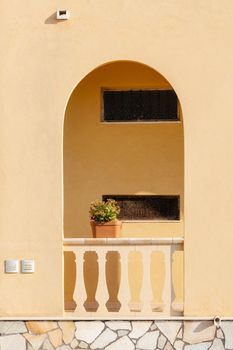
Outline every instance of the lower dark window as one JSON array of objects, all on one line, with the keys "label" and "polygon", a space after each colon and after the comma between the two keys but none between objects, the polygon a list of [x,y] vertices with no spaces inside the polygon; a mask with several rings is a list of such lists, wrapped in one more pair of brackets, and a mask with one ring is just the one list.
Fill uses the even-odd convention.
[{"label": "lower dark window", "polygon": [[103,200],[106,200],[110,198],[116,200],[119,205],[121,209],[119,216],[119,220],[179,220],[180,218],[179,200],[179,196],[175,196],[139,195],[103,195]]},{"label": "lower dark window", "polygon": [[145,121],[171,121],[178,120],[178,101],[177,96],[174,90],[123,90],[119,91],[113,90],[105,90],[103,93],[103,120],[109,122]]}]

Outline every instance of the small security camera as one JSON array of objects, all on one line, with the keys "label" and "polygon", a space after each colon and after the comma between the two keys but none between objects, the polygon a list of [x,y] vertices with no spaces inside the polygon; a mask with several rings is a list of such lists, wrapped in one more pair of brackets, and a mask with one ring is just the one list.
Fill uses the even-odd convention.
[{"label": "small security camera", "polygon": [[214,323],[217,328],[219,328],[221,324],[221,317],[219,316],[215,316],[214,319]]}]

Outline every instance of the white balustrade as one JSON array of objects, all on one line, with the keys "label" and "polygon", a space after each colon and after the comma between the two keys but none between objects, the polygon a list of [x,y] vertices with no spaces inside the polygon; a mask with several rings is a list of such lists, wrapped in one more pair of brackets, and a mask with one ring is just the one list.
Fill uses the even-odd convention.
[{"label": "white balustrade", "polygon": [[[77,306],[72,315],[76,318],[99,318],[103,317],[112,318],[149,318],[151,319],[162,316],[181,315],[183,303],[181,299],[183,295],[183,264],[182,260],[183,248],[183,238],[171,238],[129,239],[125,238],[105,239],[100,239],[64,239],[63,247],[65,251],[73,252],[76,258],[75,262],[76,266],[76,276],[69,276],[69,278],[76,278],[73,298]],[[92,266],[87,267],[88,264],[94,264],[93,269],[97,274],[92,283],[88,285],[86,275],[87,271],[92,271]],[[106,255],[112,252],[118,252],[119,260],[114,259],[115,267],[111,267],[111,259]],[[97,258],[88,262],[88,253],[95,252]],[[108,280],[109,273],[116,276],[110,275],[112,282],[115,278],[116,284],[111,285]],[[114,286],[117,286],[112,296],[110,298],[111,291]],[[179,309],[173,307],[179,303]],[[88,294],[89,288],[90,290],[91,298]],[[107,269],[105,264],[110,264]],[[84,260],[86,268],[84,270]],[[110,304],[111,308],[107,309]],[[90,307],[94,305],[97,307]]]}]

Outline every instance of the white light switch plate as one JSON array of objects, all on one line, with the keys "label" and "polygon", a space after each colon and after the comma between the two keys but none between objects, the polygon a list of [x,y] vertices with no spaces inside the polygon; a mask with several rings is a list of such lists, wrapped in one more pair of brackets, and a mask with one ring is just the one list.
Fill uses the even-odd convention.
[{"label": "white light switch plate", "polygon": [[5,269],[5,273],[18,273],[19,271],[19,261],[17,260],[6,260],[4,261]]},{"label": "white light switch plate", "polygon": [[24,273],[34,273],[35,271],[35,261],[33,260],[22,260],[21,263],[21,272]]}]

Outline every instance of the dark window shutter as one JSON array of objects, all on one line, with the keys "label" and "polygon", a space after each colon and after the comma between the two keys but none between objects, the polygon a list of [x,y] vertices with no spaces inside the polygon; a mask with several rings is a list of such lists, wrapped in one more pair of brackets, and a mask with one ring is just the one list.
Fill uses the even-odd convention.
[{"label": "dark window shutter", "polygon": [[103,200],[112,199],[116,200],[121,209],[121,211],[119,215],[119,219],[124,220],[179,220],[180,216],[179,201],[179,196],[167,196],[163,195],[159,196],[153,195],[152,196],[146,195],[103,195]]},{"label": "dark window shutter", "polygon": [[103,92],[104,112],[103,119],[108,122],[121,121],[119,122],[130,121],[139,121],[178,120],[178,114],[177,109],[178,101],[176,93],[172,90],[147,90],[109,91],[107,90]]}]

